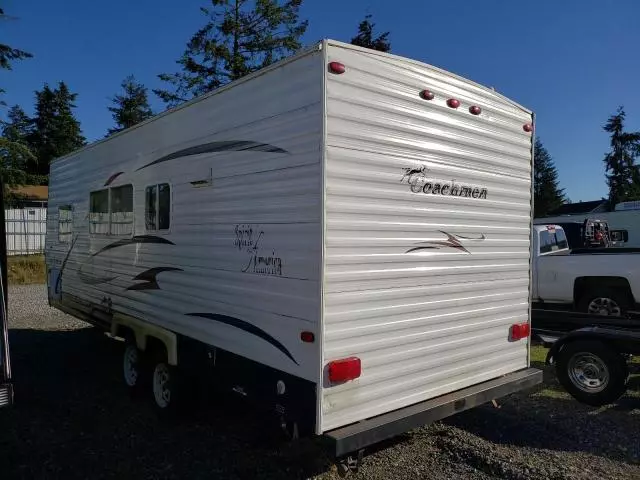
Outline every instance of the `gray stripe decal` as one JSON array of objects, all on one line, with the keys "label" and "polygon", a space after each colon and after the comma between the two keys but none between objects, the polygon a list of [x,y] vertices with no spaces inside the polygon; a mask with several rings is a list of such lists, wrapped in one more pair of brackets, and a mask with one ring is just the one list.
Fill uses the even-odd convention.
[{"label": "gray stripe decal", "polygon": [[275,153],[290,153],[285,150],[273,145],[250,141],[218,141],[189,147],[164,156],[141,167],[135,171],[138,171],[148,167],[172,160],[182,157],[196,155],[204,153],[213,153],[227,151],[253,151]]}]

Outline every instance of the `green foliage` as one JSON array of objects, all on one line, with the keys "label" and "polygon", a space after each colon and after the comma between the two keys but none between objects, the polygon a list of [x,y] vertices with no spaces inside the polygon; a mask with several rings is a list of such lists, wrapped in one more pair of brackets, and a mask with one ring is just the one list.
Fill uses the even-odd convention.
[{"label": "green foliage", "polygon": [[534,217],[544,217],[565,203],[564,189],[559,188],[558,173],[552,158],[544,146],[539,138],[536,138],[534,150]]},{"label": "green foliage", "polygon": [[112,99],[113,106],[108,107],[116,124],[116,127],[108,130],[108,136],[133,126],[153,116],[153,113],[150,107],[147,94],[147,88],[135,80],[134,76],[130,75],[124,79],[121,85],[123,93],[115,95]]},{"label": "green foliage", "polygon": [[362,47],[389,53],[391,49],[391,45],[388,39],[390,32],[385,32],[376,36],[374,34],[375,23],[371,22],[372,15],[369,14],[365,16],[364,20],[360,22],[357,35],[351,39],[351,44]]},{"label": "green foliage", "polygon": [[293,53],[301,47],[300,39],[306,30],[308,22],[299,20],[299,10],[302,0],[211,0],[211,8],[201,8],[202,13],[207,17],[206,24],[192,36],[183,55],[177,62],[181,70],[173,74],[162,74],[158,77],[172,86],[171,90],[153,90],[166,103],[172,106],[215,89],[223,85],[269,65]]},{"label": "green foliage", "polygon": [[28,163],[33,162],[35,158],[28,145],[28,139],[32,132],[32,124],[31,120],[21,108],[16,105],[11,108],[8,113],[8,120],[2,123],[2,137],[0,137],[0,172],[5,183],[11,186],[21,185],[29,183],[29,176],[27,173],[27,167]]},{"label": "green foliage", "polygon": [[36,162],[30,164],[27,172],[38,175],[48,175],[50,162],[57,158],[72,152],[85,145],[85,139],[82,135],[79,121],[73,115],[74,102],[78,94],[72,93],[64,82],[60,82],[55,90],[45,84],[42,90],[36,92],[35,116],[33,120],[34,130],[30,136],[29,143],[36,157]]},{"label": "green foliage", "polygon": [[611,150],[606,154],[604,159],[607,181],[610,190],[609,199],[611,207],[620,202],[635,200],[640,200],[640,166],[636,165],[635,160],[640,154],[640,132],[625,132],[624,127],[625,113],[623,107],[619,107],[616,114],[610,116],[604,128],[605,131],[611,134],[610,140]]}]

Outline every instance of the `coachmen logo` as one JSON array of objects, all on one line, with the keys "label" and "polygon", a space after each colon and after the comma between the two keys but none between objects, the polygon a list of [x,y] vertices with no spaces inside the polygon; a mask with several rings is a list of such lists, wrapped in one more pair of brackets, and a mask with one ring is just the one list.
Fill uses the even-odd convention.
[{"label": "coachmen logo", "polygon": [[419,167],[412,167],[404,168],[404,173],[401,182],[405,182],[410,186],[410,190],[414,193],[463,197],[478,199],[487,199],[487,189],[478,186],[458,184],[455,179],[447,182],[432,180],[428,178],[428,168],[423,165]]}]

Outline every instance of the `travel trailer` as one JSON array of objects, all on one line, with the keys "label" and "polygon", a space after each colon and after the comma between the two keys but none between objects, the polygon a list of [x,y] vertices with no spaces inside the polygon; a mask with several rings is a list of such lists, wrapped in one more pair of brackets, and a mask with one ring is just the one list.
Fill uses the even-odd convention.
[{"label": "travel trailer", "polygon": [[9,347],[8,328],[7,305],[8,298],[7,291],[7,264],[6,229],[4,213],[4,185],[0,177],[0,285],[0,407],[11,405],[13,402],[13,391],[12,376]]},{"label": "travel trailer", "polygon": [[147,390],[163,412],[179,405],[181,379],[199,375],[276,411],[293,436],[304,433],[329,436],[339,457],[418,426],[541,382],[541,372],[529,367],[531,268],[532,112],[490,89],[421,62],[325,40],[303,52],[60,159],[51,164],[46,251],[50,303],[57,308],[108,330],[114,338],[123,339],[123,377],[128,388]]}]

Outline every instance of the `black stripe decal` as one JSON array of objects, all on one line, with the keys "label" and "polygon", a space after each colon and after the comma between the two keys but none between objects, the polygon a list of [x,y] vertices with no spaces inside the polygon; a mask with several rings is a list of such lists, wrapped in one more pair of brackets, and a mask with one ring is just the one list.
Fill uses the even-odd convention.
[{"label": "black stripe decal", "polygon": [[243,320],[237,318],[224,315],[207,313],[188,313],[187,316],[200,317],[205,318],[232,326],[241,329],[266,341],[278,349],[297,365],[299,365],[287,348],[283,344],[263,330],[252,324]]},{"label": "black stripe decal", "polygon": [[155,267],[142,272],[136,276],[135,276],[133,280],[145,281],[145,283],[135,284],[127,288],[126,290],[134,290],[138,291],[143,290],[159,290],[160,288],[157,282],[157,275],[163,272],[174,271],[184,271],[180,268],[168,267]]},{"label": "black stripe decal", "polygon": [[182,157],[196,155],[204,153],[213,153],[227,151],[254,151],[274,153],[290,153],[285,150],[273,145],[250,141],[219,141],[194,146],[183,149],[164,156],[141,167],[135,171],[138,171],[148,167],[172,160]]},{"label": "black stripe decal", "polygon": [[150,235],[142,235],[138,236],[135,236],[131,238],[125,238],[105,246],[97,252],[91,255],[92,258],[106,251],[116,248],[133,244],[141,244],[145,243],[158,244],[164,244],[175,245],[174,243],[164,238]]}]

